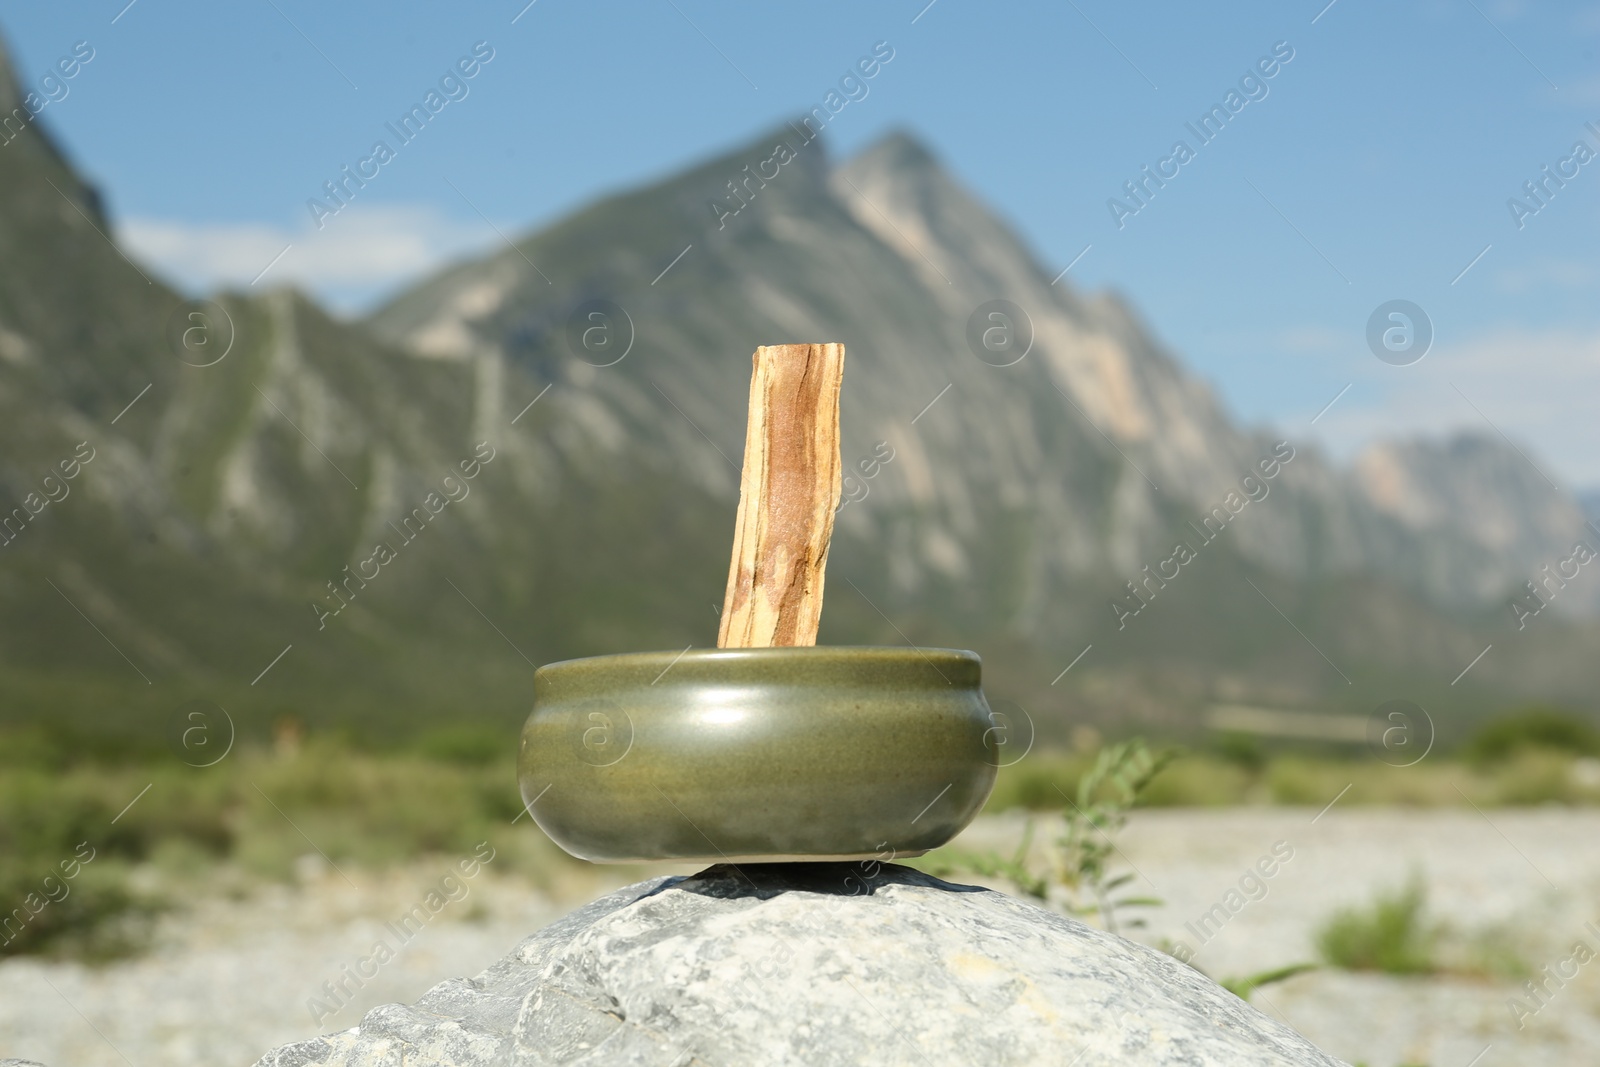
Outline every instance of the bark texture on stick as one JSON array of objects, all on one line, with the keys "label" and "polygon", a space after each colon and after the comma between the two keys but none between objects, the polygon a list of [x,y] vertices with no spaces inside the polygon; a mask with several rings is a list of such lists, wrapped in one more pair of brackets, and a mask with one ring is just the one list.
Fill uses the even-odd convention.
[{"label": "bark texture on stick", "polygon": [[740,500],[731,564],[718,638],[718,647],[814,646],[822,608],[825,566],[843,479],[839,445],[839,401],[845,351],[842,344],[763,345],[754,354]]}]

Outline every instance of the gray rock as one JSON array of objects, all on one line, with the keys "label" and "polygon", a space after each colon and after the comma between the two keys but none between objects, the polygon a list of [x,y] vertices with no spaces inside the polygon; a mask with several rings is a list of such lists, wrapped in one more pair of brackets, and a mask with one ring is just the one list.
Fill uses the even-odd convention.
[{"label": "gray rock", "polygon": [[280,1048],[259,1061],[257,1067],[542,1067],[547,1065],[685,1067],[809,1065],[1141,1065],[1145,1067],[1340,1065],[1300,1037],[1174,958],[995,892],[947,883],[908,868],[873,864],[774,864],[713,867],[692,877],[647,881],[606,896],[539,932],[475,979],[443,981],[414,1005],[374,1008],[355,1029]]}]

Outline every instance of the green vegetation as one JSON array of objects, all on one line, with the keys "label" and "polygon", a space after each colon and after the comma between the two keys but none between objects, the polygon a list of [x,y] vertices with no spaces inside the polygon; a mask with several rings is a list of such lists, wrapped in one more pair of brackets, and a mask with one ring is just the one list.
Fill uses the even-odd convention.
[{"label": "green vegetation", "polygon": [[1473,930],[1460,930],[1447,923],[1432,921],[1427,917],[1426,888],[1420,875],[1414,874],[1403,886],[1376,894],[1368,905],[1338,910],[1315,933],[1319,953],[1327,964],[1347,970],[1373,971],[1399,975],[1449,974],[1480,978],[1520,980],[1533,974],[1522,947],[1527,940],[1506,924],[1493,925]]},{"label": "green vegetation", "polygon": [[[511,730],[448,726],[378,749],[342,733],[314,732],[302,742],[305,723],[280,713],[275,746],[242,739],[224,761],[206,770],[185,766],[175,753],[113,735],[73,733],[65,724],[0,732],[0,954],[43,953],[94,960],[137,952],[161,911],[207,893],[246,893],[263,881],[293,879],[298,858],[320,851],[344,873],[379,869],[433,855],[465,854],[486,838],[498,850],[497,868],[565,882],[581,870],[541,835],[510,823],[519,814]],[[1196,753],[1157,752],[1138,739],[1083,752],[1036,753],[1002,772],[988,809],[1054,810],[1064,817],[1059,837],[1038,842],[1031,816],[1015,851],[977,855],[940,849],[919,864],[930,871],[1004,878],[1019,891],[1119,931],[1141,925],[1126,913],[1155,902],[1131,893],[1132,874],[1116,853],[1116,839],[1134,807],[1291,804],[1320,807],[1350,785],[1340,805],[1462,805],[1464,796],[1480,806],[1600,802],[1600,771],[1588,736],[1563,715],[1530,715],[1492,722],[1452,759],[1442,752],[1411,768],[1392,768],[1366,757],[1269,750],[1242,737]],[[1323,954],[1337,966],[1435,967],[1461,974],[1514,977],[1527,971],[1509,930],[1460,933],[1423,926],[1420,886],[1329,922]],[[1267,978],[1237,979],[1248,992]]]},{"label": "green vegetation", "polygon": [[[1076,800],[1056,787],[1055,792],[1068,803],[1063,812],[1064,829],[1041,868],[1031,860],[1034,825],[1030,814],[1016,852],[1008,857],[994,852],[975,854],[955,849],[937,850],[922,866],[932,873],[969,873],[1006,879],[1024,893],[1042,901],[1057,901],[1072,915],[1095,915],[1103,928],[1112,933],[1145,925],[1141,918],[1118,921],[1118,912],[1129,908],[1161,905],[1159,898],[1115,895],[1134,879],[1134,872],[1112,873],[1112,854],[1121,854],[1115,838],[1126,827],[1128,813],[1146,795],[1155,779],[1180,755],[1174,748],[1153,753],[1143,739],[1136,738],[1103,748],[1076,780]],[[1317,964],[1297,963],[1241,977],[1219,979],[1218,983],[1245,1001],[1258,989],[1315,969]]]},{"label": "green vegetation", "polygon": [[1377,971],[1401,975],[1430,974],[1438,969],[1435,954],[1439,931],[1424,920],[1426,891],[1419,876],[1414,877],[1399,889],[1379,893],[1370,905],[1340,910],[1316,932],[1316,943],[1320,954],[1329,965],[1349,970]]},{"label": "green vegetation", "polygon": [[1243,1000],[1249,1000],[1254,991],[1265,986],[1281,982],[1300,974],[1318,969],[1318,965],[1310,963],[1297,963],[1260,972],[1245,977],[1220,979],[1218,983]]},{"label": "green vegetation", "polygon": [[[1009,879],[1020,891],[1041,900],[1056,900],[1072,915],[1096,915],[1102,927],[1113,933],[1119,932],[1118,909],[1159,905],[1157,898],[1117,895],[1136,877],[1132,872],[1113,873],[1113,853],[1117,851],[1115,837],[1126,825],[1127,815],[1151,782],[1176,755],[1174,749],[1153,754],[1143,739],[1137,738],[1103,748],[1076,781],[1075,799],[1051,784],[1059,800],[1064,800],[1062,834],[1048,850],[1042,866],[1032,860],[1033,823],[1029,818],[1016,853],[1007,858],[996,853],[974,854],[956,850],[943,850],[925,865],[932,874],[966,872]],[[1127,928],[1141,926],[1143,920],[1133,919],[1120,924]]]},{"label": "green vegetation", "polygon": [[[1208,748],[1177,755],[1142,789],[1137,804],[1154,807],[1221,806],[1272,804],[1321,807],[1349,785],[1340,805],[1459,806],[1465,797],[1480,806],[1556,804],[1583,805],[1600,804],[1600,734],[1575,715],[1546,708],[1531,708],[1490,720],[1452,755],[1441,751],[1412,766],[1394,767],[1373,758],[1365,749],[1288,747],[1271,750],[1249,735],[1221,734]],[[1095,764],[1093,752],[1039,752],[1001,771],[987,811],[1011,809],[1048,810],[1061,806],[1063,789],[1070,793]]]},{"label": "green vegetation", "polygon": [[1477,765],[1503,763],[1528,750],[1541,750],[1575,756],[1600,756],[1600,733],[1587,721],[1559,709],[1536,706],[1494,719],[1479,730],[1463,749],[1463,757]]},{"label": "green vegetation", "polygon": [[242,747],[211,769],[192,769],[172,757],[121,763],[70,758],[38,733],[0,740],[0,912],[0,955],[38,953],[100,960],[139,950],[158,911],[180,905],[197,893],[246,892],[263,881],[290,881],[299,857],[320,852],[345,875],[434,855],[465,856],[486,839],[496,850],[495,868],[530,875],[543,884],[576,868],[542,835],[512,821],[520,811],[511,752],[502,740],[455,731],[425,737],[410,748],[383,753],[361,752],[332,737],[272,749]]}]

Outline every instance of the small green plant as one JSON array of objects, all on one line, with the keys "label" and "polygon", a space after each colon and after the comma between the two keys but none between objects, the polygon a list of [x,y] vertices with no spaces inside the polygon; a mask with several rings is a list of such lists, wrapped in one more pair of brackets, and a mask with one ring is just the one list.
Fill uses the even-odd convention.
[{"label": "small green plant", "polygon": [[1318,969],[1319,965],[1312,963],[1297,963],[1256,973],[1249,976],[1219,979],[1218,983],[1241,999],[1248,1001],[1252,993],[1257,989],[1284,981],[1299,974]]},{"label": "small green plant", "polygon": [[1058,899],[1071,915],[1096,915],[1103,928],[1113,933],[1144,925],[1141,919],[1118,921],[1118,910],[1160,904],[1157,898],[1124,894],[1125,887],[1135,878],[1134,872],[1115,873],[1113,859],[1119,851],[1114,838],[1126,825],[1128,813],[1152,781],[1177,755],[1176,749],[1153,752],[1142,738],[1135,738],[1101,749],[1092,766],[1078,779],[1074,797],[1054,787],[1066,803],[1063,812],[1064,827],[1041,868],[1032,864],[1034,817],[1028,815],[1020,844],[1013,855],[953,853],[942,863],[935,861],[936,873],[963,872],[1007,878],[1022,892],[1041,900]]},{"label": "small green plant", "polygon": [[[1111,875],[1112,854],[1118,852],[1114,837],[1125,828],[1128,813],[1150,783],[1177,754],[1172,748],[1153,753],[1140,737],[1103,748],[1090,771],[1079,780],[1076,799],[1069,798],[1064,813],[1066,826],[1054,858],[1056,880],[1068,890],[1078,913],[1097,912],[1106,930],[1118,933],[1117,909],[1161,904],[1158,898],[1132,896],[1112,897],[1135,878],[1134,872]],[[1142,919],[1128,921],[1129,928],[1145,925]]]},{"label": "small green plant", "polygon": [[1437,969],[1434,954],[1439,932],[1424,919],[1426,892],[1420,877],[1413,876],[1404,887],[1378,894],[1369,906],[1339,910],[1317,931],[1316,944],[1324,960],[1333,966],[1349,970],[1378,971],[1391,974],[1429,974]]},{"label": "small green plant", "polygon": [[1162,937],[1156,946],[1163,952],[1177,959],[1199,973],[1213,978],[1218,984],[1246,1002],[1257,989],[1285,981],[1300,974],[1320,969],[1320,963],[1301,962],[1269,969],[1245,976],[1215,978],[1193,960],[1191,952],[1185,950],[1169,938]]},{"label": "small green plant", "polygon": [[987,877],[1002,877],[1013,883],[1020,892],[1042,901],[1048,900],[1052,883],[1049,878],[1034,872],[1027,863],[1034,833],[1034,817],[1030,814],[1026,819],[1021,840],[1014,854],[1009,858],[993,852],[983,853],[956,852],[950,855],[947,862],[935,862],[930,868],[933,874],[964,872]]}]

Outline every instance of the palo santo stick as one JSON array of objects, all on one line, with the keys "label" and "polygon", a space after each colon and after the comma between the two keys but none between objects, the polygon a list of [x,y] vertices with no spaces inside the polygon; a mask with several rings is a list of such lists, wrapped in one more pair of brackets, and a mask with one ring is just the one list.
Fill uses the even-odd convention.
[{"label": "palo santo stick", "polygon": [[754,354],[740,499],[731,564],[717,643],[719,647],[809,646],[815,644],[822,606],[825,569],[842,480],[839,440],[839,401],[845,349],[840,343],[762,346]]}]

